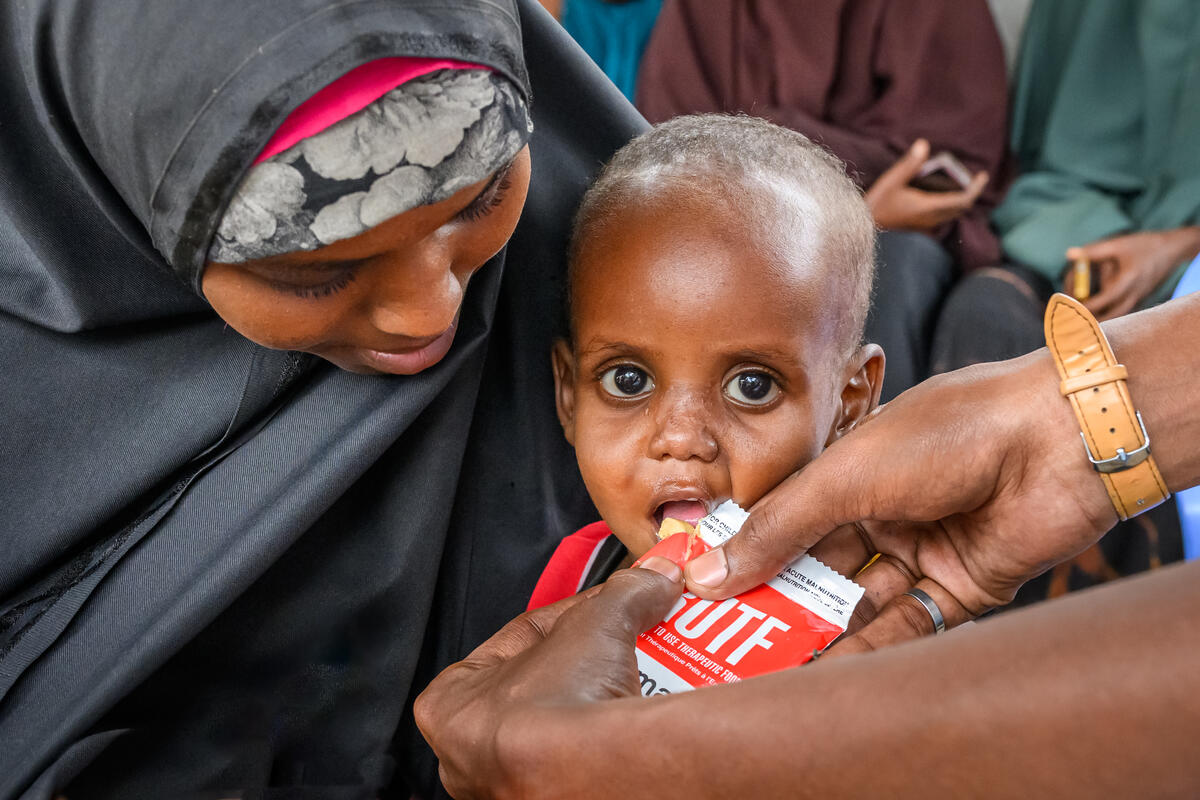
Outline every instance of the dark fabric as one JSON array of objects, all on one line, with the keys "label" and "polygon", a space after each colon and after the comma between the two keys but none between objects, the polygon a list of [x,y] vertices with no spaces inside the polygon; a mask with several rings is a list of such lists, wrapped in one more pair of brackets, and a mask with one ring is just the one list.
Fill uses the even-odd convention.
[{"label": "dark fabric", "polygon": [[[442,666],[460,657],[522,608],[542,564],[561,535],[596,517],[554,416],[548,356],[562,286],[568,221],[589,176],[644,123],[535,2],[507,0],[371,1],[32,0],[0,5],[0,272],[0,412],[8,423],[0,444],[0,504],[5,540],[0,580],[0,797],[350,797],[403,797],[436,793],[436,765],[410,722],[411,696]],[[375,56],[436,55],[490,64],[533,93],[533,182],[526,211],[511,244],[472,279],[454,348],[443,362],[415,377],[368,377],[342,372],[316,359],[259,348],[226,327],[195,292],[208,239],[238,178],[280,119],[321,85]]]},{"label": "dark fabric", "polygon": [[638,107],[652,123],[680,114],[715,111],[746,112],[800,131],[826,146],[847,163],[862,185],[868,186],[920,136],[929,139],[933,152],[949,149],[972,170],[988,170],[993,179],[974,208],[940,234],[960,264],[968,269],[998,262],[1000,249],[988,225],[988,215],[1002,196],[1006,184],[1007,84],[1002,47],[985,0],[672,0],[664,5],[642,61],[637,94]]},{"label": "dark fabric", "polygon": [[[993,216],[1007,257],[1039,271],[1050,280],[1057,280],[1066,266],[1065,250],[1133,231],[1160,230],[1200,224],[1200,151],[1195,142],[1200,123],[1200,7],[1194,0],[1107,0],[1039,0],[1032,5],[1024,31],[1014,87],[1012,141],[1022,172]],[[1164,301],[1179,278],[1175,273],[1161,288],[1154,302]]]},{"label": "dark fabric", "polygon": [[[1030,268],[1012,266],[982,269],[965,277],[949,295],[938,322],[932,356],[932,369],[935,374],[975,364],[1021,356],[1044,346],[1043,316],[1053,288],[1046,278]],[[1116,524],[1096,545],[1023,586],[1007,609],[1012,609],[1182,560],[1183,540],[1176,503],[1173,498],[1134,519]]]},{"label": "dark fabric", "polygon": [[865,340],[883,345],[886,357],[882,402],[887,402],[929,376],[928,357],[941,304],[955,277],[954,264],[948,252],[932,238],[920,233],[901,231],[882,231],[878,238],[877,267],[872,304],[865,327]]},{"label": "dark fabric", "polygon": [[1054,289],[1042,275],[1024,267],[1008,265],[978,270],[960,280],[946,299],[936,326],[930,359],[932,374],[951,371],[971,364],[1009,359],[1025,354],[1044,346],[1043,319],[1046,305]]}]

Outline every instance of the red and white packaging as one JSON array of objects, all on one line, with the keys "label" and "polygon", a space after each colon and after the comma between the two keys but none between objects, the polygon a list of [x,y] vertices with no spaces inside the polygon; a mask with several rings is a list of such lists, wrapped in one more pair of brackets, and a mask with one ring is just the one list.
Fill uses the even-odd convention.
[{"label": "red and white packaging", "polygon": [[[635,647],[643,695],[647,696],[685,691],[702,686],[726,683],[803,664],[844,632],[864,589],[810,556],[802,557],[766,583],[739,596],[721,601],[704,600],[685,592],[661,623],[640,635]],[[748,514],[730,500],[699,521],[695,540],[681,532],[661,541],[641,558],[660,555],[680,564],[726,541],[738,531]]]}]

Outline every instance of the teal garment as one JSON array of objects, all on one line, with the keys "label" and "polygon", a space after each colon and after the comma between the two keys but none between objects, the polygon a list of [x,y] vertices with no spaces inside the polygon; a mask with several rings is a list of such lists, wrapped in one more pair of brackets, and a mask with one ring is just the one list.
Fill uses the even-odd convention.
[{"label": "teal garment", "polygon": [[631,0],[627,2],[607,2],[603,0],[564,0],[562,23],[567,31],[632,103],[640,62],[662,4],[663,0]]},{"label": "teal garment", "polygon": [[[1035,0],[1026,29],[1014,88],[1012,142],[1022,173],[992,217],[1008,257],[1039,271],[1056,284],[1064,268],[1066,249],[1123,233],[1174,228],[1200,223],[1200,4],[1194,0]],[[1151,298],[1164,300],[1182,272],[1182,267]]]}]

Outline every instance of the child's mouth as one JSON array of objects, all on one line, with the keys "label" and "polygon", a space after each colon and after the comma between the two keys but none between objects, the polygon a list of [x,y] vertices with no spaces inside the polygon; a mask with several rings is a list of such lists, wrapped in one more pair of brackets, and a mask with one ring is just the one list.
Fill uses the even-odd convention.
[{"label": "child's mouth", "polygon": [[694,499],[690,500],[677,500],[664,502],[656,510],[654,515],[657,524],[661,525],[664,518],[670,517],[694,525],[702,518],[708,514],[707,504],[700,500]]}]

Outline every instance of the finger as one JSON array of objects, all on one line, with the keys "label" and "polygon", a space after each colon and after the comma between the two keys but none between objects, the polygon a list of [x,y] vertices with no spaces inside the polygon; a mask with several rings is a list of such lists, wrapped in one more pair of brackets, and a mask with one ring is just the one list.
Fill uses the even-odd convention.
[{"label": "finger", "polygon": [[809,554],[821,561],[825,565],[842,575],[852,577],[862,569],[876,555],[866,531],[853,523],[839,527],[818,542],[810,549]]},{"label": "finger", "polygon": [[544,639],[553,628],[560,617],[572,608],[600,591],[598,587],[591,590],[569,597],[550,605],[522,614],[508,623],[499,631],[474,650],[460,663],[477,668],[490,666],[507,661]]},{"label": "finger", "polygon": [[587,603],[576,605],[560,617],[555,627],[555,636],[571,637],[577,634],[589,639],[598,633],[632,642],[638,634],[660,622],[683,592],[682,574],[678,567],[667,559],[654,557],[638,567],[619,571],[613,574]]},{"label": "finger", "polygon": [[931,193],[925,193],[923,198],[924,212],[941,222],[949,221],[967,211],[973,206],[989,180],[987,172],[980,172],[975,175],[967,188],[957,192]]},{"label": "finger", "polygon": [[1116,274],[1110,281],[1102,283],[1100,290],[1096,294],[1084,301],[1085,307],[1098,317],[1109,314],[1114,307],[1118,305],[1130,295],[1131,291],[1132,276],[1126,272]]},{"label": "finger", "polygon": [[[935,629],[932,615],[918,599],[906,593],[901,593],[888,603],[873,620],[856,633],[838,640],[823,658],[868,652],[934,633]],[[949,592],[932,579],[923,578],[914,587],[925,591],[936,605],[942,616],[947,630],[974,618],[972,614]]]},{"label": "finger", "polygon": [[1066,252],[1066,259],[1072,261],[1084,258],[1095,261],[1116,258],[1121,249],[1120,237],[1100,240],[1083,245],[1071,247]]},{"label": "finger", "polygon": [[874,620],[882,609],[890,602],[913,586],[918,581],[917,577],[901,560],[889,555],[882,554],[853,577],[854,582],[863,588],[864,593],[851,617],[847,632],[853,634]]},{"label": "finger", "polygon": [[1130,313],[1134,310],[1141,299],[1136,292],[1132,291],[1126,293],[1123,297],[1119,298],[1104,311],[1097,315],[1099,320],[1104,321],[1117,318]]},{"label": "finger", "polygon": [[967,207],[973,206],[983,192],[990,180],[990,176],[985,170],[975,174],[963,194],[968,201]]},{"label": "finger", "polygon": [[[772,577],[785,565],[795,560],[847,519],[869,518],[869,514],[848,512],[839,520],[836,516],[846,511],[838,507],[836,494],[829,487],[854,486],[857,482],[844,476],[837,451],[844,438],[799,472],[790,476],[753,506],[739,533],[720,546],[691,560],[684,569],[688,590],[705,599],[723,599],[754,587]],[[841,500],[852,501],[861,498],[861,492],[841,492]]]},{"label": "finger", "polygon": [[905,185],[918,175],[923,164],[928,160],[930,147],[928,141],[924,139],[917,139],[910,147],[896,162],[877,178],[871,188],[882,190]]}]

